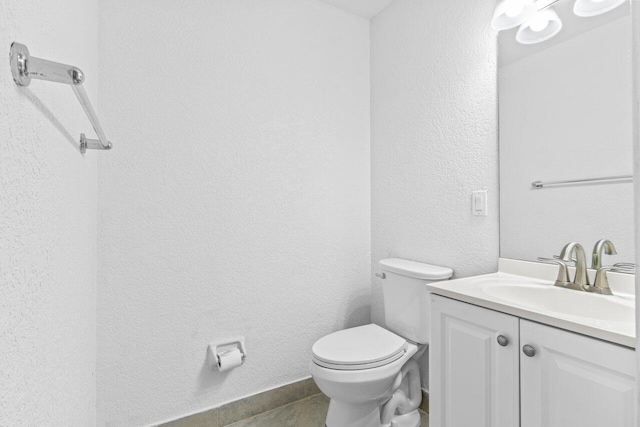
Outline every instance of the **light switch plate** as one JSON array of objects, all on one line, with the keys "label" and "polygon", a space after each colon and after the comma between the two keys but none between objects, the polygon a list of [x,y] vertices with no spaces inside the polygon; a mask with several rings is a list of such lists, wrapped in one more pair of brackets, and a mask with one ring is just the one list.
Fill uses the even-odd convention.
[{"label": "light switch plate", "polygon": [[475,216],[487,216],[487,198],[488,194],[487,190],[476,190],[478,191],[473,191],[472,196],[472,214]]}]

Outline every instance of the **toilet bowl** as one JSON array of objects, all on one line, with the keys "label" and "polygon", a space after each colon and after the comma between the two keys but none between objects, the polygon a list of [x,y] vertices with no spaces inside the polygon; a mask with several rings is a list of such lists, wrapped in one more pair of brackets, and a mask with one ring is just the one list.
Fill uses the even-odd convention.
[{"label": "toilet bowl", "polygon": [[420,377],[417,360],[424,351],[428,342],[428,297],[424,287],[427,282],[450,279],[452,269],[399,259],[387,259],[379,262],[384,274],[383,284],[386,328],[373,324],[338,331],[319,339],[312,347],[313,356],[310,365],[311,374],[321,391],[331,399],[326,421],[326,427],[417,427],[421,424],[418,409],[421,402]]},{"label": "toilet bowl", "polygon": [[[381,427],[381,408],[399,387],[404,378],[400,374],[403,367],[413,356],[419,357],[426,347],[409,342],[375,324],[371,324],[342,331],[325,337],[314,345],[314,356],[310,364],[311,373],[320,390],[331,399],[326,425],[330,427]],[[344,336],[335,336],[347,332],[354,340],[351,345],[341,346],[337,345],[334,350],[339,356],[349,354],[349,350],[361,350],[356,357],[333,357],[334,363],[327,363],[327,355],[333,354],[326,344],[328,340],[336,344],[346,340]],[[364,345],[379,345],[378,349],[367,356],[360,345],[367,341]],[[323,339],[325,344],[324,350],[318,345]],[[384,352],[388,355],[380,357]],[[418,387],[417,394],[421,393]]]}]

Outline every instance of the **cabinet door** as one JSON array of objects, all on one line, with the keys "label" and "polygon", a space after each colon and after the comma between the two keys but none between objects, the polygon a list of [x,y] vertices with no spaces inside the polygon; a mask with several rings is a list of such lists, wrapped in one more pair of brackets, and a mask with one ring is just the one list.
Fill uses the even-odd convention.
[{"label": "cabinet door", "polygon": [[636,427],[635,414],[635,352],[631,349],[529,321],[521,320],[520,339],[522,346],[530,345],[536,353],[530,357],[521,352],[521,427],[600,427],[605,426]]},{"label": "cabinet door", "polygon": [[[518,318],[439,296],[431,295],[431,337],[429,350],[430,370],[430,427],[513,427],[519,424],[519,362]],[[499,335],[509,341],[503,346],[498,343]]]}]

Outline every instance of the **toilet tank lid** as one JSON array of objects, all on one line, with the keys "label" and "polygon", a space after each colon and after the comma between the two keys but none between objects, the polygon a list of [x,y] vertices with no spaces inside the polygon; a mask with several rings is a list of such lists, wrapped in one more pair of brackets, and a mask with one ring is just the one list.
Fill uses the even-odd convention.
[{"label": "toilet tank lid", "polygon": [[451,268],[439,266],[413,261],[395,258],[385,259],[379,261],[382,270],[418,279],[435,280],[449,279],[453,275],[453,271]]}]

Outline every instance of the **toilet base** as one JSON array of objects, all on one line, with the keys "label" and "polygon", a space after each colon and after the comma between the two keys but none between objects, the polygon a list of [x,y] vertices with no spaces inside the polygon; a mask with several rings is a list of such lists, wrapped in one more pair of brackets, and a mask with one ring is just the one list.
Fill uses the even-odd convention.
[{"label": "toilet base", "polygon": [[377,403],[369,404],[357,404],[340,402],[331,398],[325,426],[328,427],[420,427],[421,423],[421,416],[418,409],[402,415],[395,415],[391,423],[384,425],[380,423],[380,408]]},{"label": "toilet base", "polygon": [[414,410],[406,414],[394,416],[391,424],[381,425],[381,427],[420,427],[421,423],[421,416],[418,410]]},{"label": "toilet base", "polygon": [[331,398],[326,421],[326,427],[376,427],[380,426],[380,408],[377,402],[363,403],[351,403],[341,402]]}]

